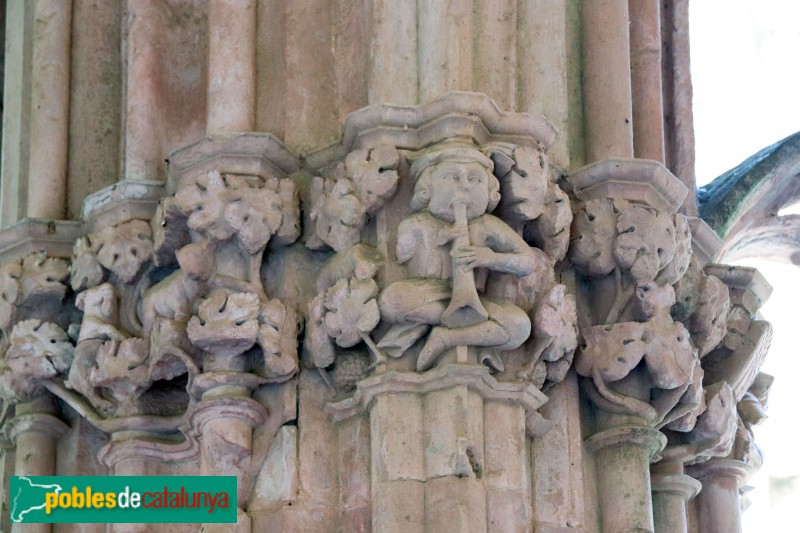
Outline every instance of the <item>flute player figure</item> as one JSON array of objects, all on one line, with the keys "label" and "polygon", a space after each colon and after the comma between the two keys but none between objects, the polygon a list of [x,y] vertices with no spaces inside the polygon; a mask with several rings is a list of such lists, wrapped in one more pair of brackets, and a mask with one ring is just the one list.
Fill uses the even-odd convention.
[{"label": "flute player figure", "polygon": [[526,312],[510,302],[480,296],[490,270],[522,277],[533,272],[535,259],[531,249],[519,235],[500,219],[490,214],[500,201],[499,182],[493,174],[493,161],[473,146],[449,145],[425,153],[412,164],[410,174],[416,181],[411,206],[414,213],[403,220],[398,227],[396,253],[398,262],[407,265],[410,278],[392,283],[381,294],[379,301],[382,318],[393,325],[378,345],[390,355],[398,357],[430,329],[430,333],[417,359],[416,371],[423,371],[433,366],[439,356],[449,348],[475,346],[483,348],[480,358],[499,370],[502,363],[496,353],[518,347],[530,336],[531,324]]}]

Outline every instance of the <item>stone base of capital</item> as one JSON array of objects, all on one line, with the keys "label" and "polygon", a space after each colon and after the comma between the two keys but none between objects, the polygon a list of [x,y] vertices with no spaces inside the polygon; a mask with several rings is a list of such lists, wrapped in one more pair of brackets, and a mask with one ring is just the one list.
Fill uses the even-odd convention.
[{"label": "stone base of capital", "polygon": [[706,479],[710,478],[729,477],[736,479],[738,487],[742,487],[754,472],[754,467],[742,461],[731,459],[712,459],[706,462],[688,467],[686,471],[690,476],[702,482]]},{"label": "stone base of capital", "polygon": [[639,446],[647,449],[651,458],[655,457],[659,453],[663,450],[667,443],[667,439],[660,431],[650,428],[634,426],[627,427],[616,427],[604,430],[591,436],[586,440],[586,444],[590,451],[594,453],[609,447],[622,445]]},{"label": "stone base of capital", "polygon": [[653,474],[651,477],[651,488],[653,493],[673,493],[681,496],[684,501],[688,501],[695,497],[701,490],[702,484],[694,478],[685,474]]},{"label": "stone base of capital", "polygon": [[44,434],[54,439],[58,439],[67,433],[70,428],[65,422],[53,415],[44,413],[32,413],[21,415],[15,417],[6,424],[5,430],[10,440],[16,444],[20,435],[28,432]]},{"label": "stone base of capital", "polygon": [[452,364],[422,373],[393,371],[369,377],[358,383],[357,389],[352,397],[338,402],[329,403],[325,410],[336,423],[368,412],[370,406],[376,398],[384,394],[403,393],[414,393],[422,395],[451,388],[457,386],[465,386],[486,400],[520,404],[525,409],[527,431],[529,435],[540,434],[550,428],[547,422],[537,411],[547,401],[547,397],[530,383],[498,382],[484,365]]}]

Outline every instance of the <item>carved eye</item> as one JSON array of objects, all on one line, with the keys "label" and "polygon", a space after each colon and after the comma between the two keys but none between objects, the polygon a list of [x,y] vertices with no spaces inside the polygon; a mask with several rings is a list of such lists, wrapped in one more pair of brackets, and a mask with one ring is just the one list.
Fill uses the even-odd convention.
[{"label": "carved eye", "polygon": [[469,177],[469,181],[474,183],[478,183],[482,182],[482,176],[478,175],[470,175]]}]

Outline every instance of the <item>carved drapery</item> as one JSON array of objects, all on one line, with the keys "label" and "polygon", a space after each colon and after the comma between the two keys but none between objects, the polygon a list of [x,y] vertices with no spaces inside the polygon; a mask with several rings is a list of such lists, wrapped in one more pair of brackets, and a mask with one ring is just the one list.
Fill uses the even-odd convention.
[{"label": "carved drapery", "polygon": [[[43,428],[30,417],[54,417],[58,399],[111,438],[97,456],[114,474],[137,473],[141,461],[176,463],[197,459],[196,473],[239,475],[239,529],[301,520],[290,507],[300,470],[278,488],[268,474],[309,437],[286,423],[310,400],[325,419],[319,422],[340,445],[337,459],[339,503],[311,501],[319,515],[364,531],[445,530],[454,511],[491,531],[530,530],[534,521],[547,527],[581,527],[583,517],[534,505],[546,471],[593,453],[604,530],[653,529],[653,490],[657,523],[697,493],[697,483],[683,474],[684,465],[697,469],[731,453],[756,457],[749,432],[766,394],[765,378],[756,375],[769,341],[769,326],[755,315],[769,291],[751,270],[710,264],[701,221],[677,213],[687,190],[660,162],[612,158],[568,173],[547,157],[557,132],[544,118],[500,111],[484,94],[453,93],[423,106],[370,106],[347,117],[340,142],[298,159],[268,133],[227,133],[210,136],[170,155],[168,183],[124,183],[87,198],[83,233],[74,241],[70,261],[36,253],[6,261],[0,271],[0,326],[5,334],[0,372],[0,394],[18,410],[5,424],[8,439]],[[561,418],[579,409],[575,373],[596,412],[590,436]],[[643,502],[634,510],[620,497],[622,485]],[[580,476],[560,483],[583,491]],[[549,465],[531,459],[545,453],[553,460]],[[544,415],[540,411],[551,393],[555,400]],[[266,449],[258,449],[255,435],[265,435]],[[658,499],[663,491],[680,499]]]}]

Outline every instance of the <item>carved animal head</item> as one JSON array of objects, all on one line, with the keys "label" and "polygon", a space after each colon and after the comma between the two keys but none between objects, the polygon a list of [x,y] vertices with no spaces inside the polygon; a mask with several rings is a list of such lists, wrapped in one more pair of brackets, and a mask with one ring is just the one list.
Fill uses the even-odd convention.
[{"label": "carved animal head", "polygon": [[637,283],[635,294],[635,303],[636,307],[635,312],[637,318],[641,320],[648,320],[656,316],[668,314],[670,308],[675,302],[675,294],[674,289],[670,286],[659,287],[655,282],[648,280],[644,280]]}]

